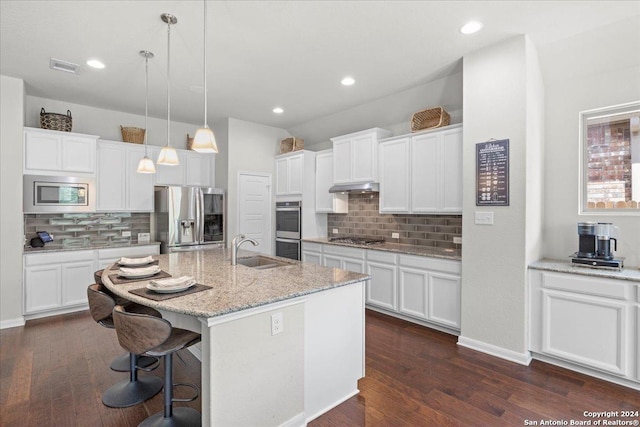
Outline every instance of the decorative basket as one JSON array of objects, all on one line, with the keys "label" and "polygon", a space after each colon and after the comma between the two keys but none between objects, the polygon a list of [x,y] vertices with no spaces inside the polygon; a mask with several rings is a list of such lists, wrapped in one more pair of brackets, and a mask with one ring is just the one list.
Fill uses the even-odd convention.
[{"label": "decorative basket", "polygon": [[144,144],[145,129],[134,127],[126,127],[120,126],[121,128],[122,138],[124,142],[139,144]]},{"label": "decorative basket", "polygon": [[293,137],[283,139],[280,143],[280,154],[282,154],[300,150],[304,149],[304,140],[299,138]]},{"label": "decorative basket", "polygon": [[72,118],[70,110],[67,110],[67,115],[55,113],[47,113],[44,108],[41,108],[40,117],[40,125],[42,129],[46,129],[60,131],[71,132],[72,128]]},{"label": "decorative basket", "polygon": [[194,141],[194,137],[190,137],[188,133],[187,135],[187,150],[192,150],[193,143]]},{"label": "decorative basket", "polygon": [[411,129],[413,133],[418,131],[446,126],[450,124],[450,115],[441,107],[436,107],[414,113],[411,120]]}]

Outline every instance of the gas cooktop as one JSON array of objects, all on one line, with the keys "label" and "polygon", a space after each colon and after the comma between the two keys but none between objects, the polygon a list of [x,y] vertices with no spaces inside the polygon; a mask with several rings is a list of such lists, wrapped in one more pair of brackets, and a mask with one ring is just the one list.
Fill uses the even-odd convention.
[{"label": "gas cooktop", "polygon": [[384,243],[384,239],[380,238],[356,237],[336,237],[334,238],[330,238],[328,242],[341,243],[361,245],[368,245]]}]

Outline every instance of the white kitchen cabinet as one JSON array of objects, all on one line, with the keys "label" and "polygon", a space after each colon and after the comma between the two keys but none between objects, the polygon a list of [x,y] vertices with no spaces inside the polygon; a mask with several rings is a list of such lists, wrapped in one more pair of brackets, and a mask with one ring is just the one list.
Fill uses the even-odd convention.
[{"label": "white kitchen cabinet", "polygon": [[100,140],[98,147],[97,200],[97,211],[128,211],[149,212],[153,211],[153,174],[137,174],[137,167],[140,160],[144,155],[144,147],[128,143]]},{"label": "white kitchen cabinet", "polygon": [[378,182],[378,140],[391,136],[393,132],[378,128],[374,128],[363,131],[337,137],[331,139],[333,143],[333,184],[340,184],[366,182]]},{"label": "white kitchen cabinet", "polygon": [[87,303],[86,289],[93,281],[93,273],[96,269],[95,254],[91,249],[86,251],[80,251],[28,254],[24,254],[24,301],[25,315],[33,314],[55,310],[75,308],[79,310],[86,309]]},{"label": "white kitchen cabinet", "polygon": [[337,268],[358,273],[365,273],[365,250],[363,249],[339,246],[331,245],[323,245],[323,265],[327,267]]},{"label": "white kitchen cabinet", "polygon": [[322,246],[321,244],[306,242],[302,242],[302,261],[305,262],[312,263],[318,265],[322,265]]},{"label": "white kitchen cabinet", "polygon": [[[636,358],[635,356],[636,364],[636,381],[640,382],[640,327],[640,304],[635,307],[636,317]],[[640,286],[638,286],[638,302],[640,302]]]},{"label": "white kitchen cabinet", "polygon": [[462,213],[462,128],[460,124],[428,131],[417,134],[395,137],[382,141],[379,146],[380,204],[380,213],[413,213],[417,214],[438,213]]},{"label": "white kitchen cabinet", "polygon": [[141,245],[126,247],[107,248],[98,250],[97,253],[97,270],[106,268],[116,262],[122,257],[127,257],[131,258],[136,257],[145,257],[151,255],[155,255],[159,254],[159,245],[155,244],[156,245]]},{"label": "white kitchen cabinet", "polygon": [[396,254],[369,250],[367,252],[367,273],[372,277],[366,289],[366,304],[378,306],[390,310],[397,310],[397,277]]},{"label": "white kitchen cabinet", "polygon": [[305,163],[304,158],[305,154],[304,151],[298,151],[277,156],[275,161],[276,177],[276,196],[302,196],[304,180],[304,169]]},{"label": "white kitchen cabinet", "polygon": [[96,146],[97,136],[33,128],[24,128],[24,161],[23,174],[54,175],[74,174],[85,175],[95,175],[96,163]]},{"label": "white kitchen cabinet", "polygon": [[176,150],[178,158],[179,164],[174,166],[162,165],[157,164],[157,159],[162,147],[154,146],[152,147],[148,147],[148,156],[153,161],[156,168],[156,173],[154,174],[154,185],[184,186],[186,182],[185,172],[186,158],[186,150]]},{"label": "white kitchen cabinet", "polygon": [[638,381],[637,351],[640,331],[640,325],[634,312],[637,307],[636,299],[637,286],[628,281],[548,271],[530,270],[529,276],[531,296],[531,351],[556,360],[587,368],[616,377]]},{"label": "white kitchen cabinet", "polygon": [[215,173],[215,154],[205,154],[192,151],[186,151],[186,176],[185,180],[187,186],[215,187],[215,183],[214,179]]},{"label": "white kitchen cabinet", "polygon": [[318,213],[348,213],[348,194],[329,193],[329,189],[333,184],[333,150],[326,150],[316,153],[315,200],[315,211]]}]

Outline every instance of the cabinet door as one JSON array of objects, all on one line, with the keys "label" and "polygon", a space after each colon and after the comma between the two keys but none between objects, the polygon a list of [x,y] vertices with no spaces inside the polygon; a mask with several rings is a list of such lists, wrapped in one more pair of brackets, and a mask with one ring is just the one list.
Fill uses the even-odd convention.
[{"label": "cabinet door", "polygon": [[303,190],[304,166],[304,154],[299,155],[287,158],[288,163],[287,167],[288,171],[288,194],[292,195],[295,194],[302,194]]},{"label": "cabinet door", "polygon": [[403,138],[397,140],[385,142],[379,145],[380,170],[379,171],[380,182],[379,209],[380,213],[408,213],[410,210],[410,177],[409,170],[410,138]]},{"label": "cabinet door", "polygon": [[449,131],[445,131],[442,135],[442,139],[440,148],[441,158],[441,162],[439,170],[440,182],[440,212],[462,213],[462,191],[463,187],[462,180],[462,151],[463,147],[462,132],[461,128]]},{"label": "cabinet door", "polygon": [[411,172],[411,202],[412,212],[419,213],[428,213],[437,212],[439,207],[438,198],[438,164],[439,166],[438,156],[439,134],[427,134],[416,136],[411,138],[411,160],[410,164]]},{"label": "cabinet door", "polygon": [[333,152],[317,154],[316,159],[315,206],[316,212],[321,213],[348,213],[348,194],[341,194],[329,193],[329,189],[333,184]]},{"label": "cabinet door", "polygon": [[137,168],[140,160],[144,155],[144,148],[136,146],[130,145],[126,146],[126,210],[131,211],[152,212],[154,208],[153,174],[149,174],[137,173]]},{"label": "cabinet door", "polygon": [[122,211],[126,209],[126,189],[125,185],[126,177],[125,169],[126,153],[122,144],[112,143],[99,143],[98,146],[97,189],[97,211]]},{"label": "cabinet door", "polygon": [[429,320],[453,328],[460,329],[460,291],[461,285],[459,276],[433,272],[429,274],[428,315]]},{"label": "cabinet door", "polygon": [[153,161],[156,167],[155,184],[160,185],[183,186],[185,185],[185,174],[186,156],[184,150],[177,150],[179,165],[173,166],[161,165],[157,164],[157,159],[162,147],[149,148],[149,156]]},{"label": "cabinet door", "polygon": [[351,176],[353,182],[377,182],[377,140],[374,134],[364,135],[353,138],[352,142],[353,143],[351,165],[352,169]]},{"label": "cabinet door", "polygon": [[25,312],[26,314],[58,308],[62,305],[61,290],[61,269],[60,265],[43,265],[25,268]]},{"label": "cabinet door", "polygon": [[322,258],[320,253],[312,252],[307,252],[303,251],[302,254],[302,261],[305,262],[312,263],[318,265],[322,265]]},{"label": "cabinet door", "polygon": [[366,292],[366,303],[395,311],[397,308],[397,302],[396,297],[397,293],[396,274],[396,266],[382,263],[367,262],[367,273],[372,277],[368,285]]},{"label": "cabinet door", "polygon": [[56,134],[51,134],[35,132],[25,132],[24,136],[25,140],[24,161],[24,173],[27,174],[42,171],[62,171],[62,135]]},{"label": "cabinet door", "polygon": [[[640,305],[635,307],[636,315],[636,329],[635,333],[636,341],[636,380],[640,381]],[[638,301],[640,301],[640,287],[638,290]]]},{"label": "cabinet door", "polygon": [[287,195],[289,191],[288,184],[288,165],[287,158],[280,158],[276,160],[275,168],[276,182],[276,188],[275,192],[277,196],[280,195]]},{"label": "cabinet door", "polygon": [[342,260],[342,264],[341,268],[348,271],[359,273],[364,273],[365,269],[365,264],[363,260],[345,258]]},{"label": "cabinet door", "polygon": [[188,152],[185,154],[186,160],[186,186],[198,186],[207,187],[211,186],[211,175],[210,168],[212,155],[208,154],[202,154],[195,152]]},{"label": "cabinet door", "polygon": [[96,163],[96,140],[93,138],[89,138],[77,136],[63,136],[62,149],[62,170],[66,172],[95,173]]},{"label": "cabinet door", "polygon": [[542,348],[545,353],[608,372],[620,375],[627,375],[627,348],[628,344],[626,332],[626,328],[632,326],[627,324],[626,305],[609,299],[588,296],[584,296],[542,289]]},{"label": "cabinet door", "polygon": [[399,303],[398,310],[400,313],[423,319],[428,319],[427,295],[428,289],[428,273],[424,270],[405,268],[407,267],[399,267]]},{"label": "cabinet door", "polygon": [[62,279],[62,307],[86,304],[88,303],[87,296],[87,288],[94,280],[93,273],[96,270],[94,260],[86,261],[66,263],[61,265]]},{"label": "cabinet door", "polygon": [[333,184],[348,183],[352,181],[351,174],[352,150],[351,140],[333,141]]},{"label": "cabinet door", "polygon": [[326,253],[323,257],[323,265],[326,267],[342,269],[342,261],[341,257],[333,255],[326,255]]}]

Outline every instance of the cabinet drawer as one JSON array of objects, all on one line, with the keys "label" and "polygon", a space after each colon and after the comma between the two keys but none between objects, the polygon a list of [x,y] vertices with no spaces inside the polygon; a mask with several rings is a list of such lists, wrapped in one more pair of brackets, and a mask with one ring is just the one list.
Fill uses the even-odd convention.
[{"label": "cabinet drawer", "polygon": [[542,287],[546,289],[553,289],[590,295],[599,296],[622,300],[632,300],[632,290],[634,287],[627,282],[619,280],[607,279],[546,272],[542,274]]},{"label": "cabinet drawer", "polygon": [[322,252],[322,245],[317,243],[302,242],[302,247],[303,251],[318,252]]},{"label": "cabinet drawer", "polygon": [[388,252],[379,251],[371,250],[367,250],[367,260],[391,264],[396,264],[396,254]]},{"label": "cabinet drawer", "polygon": [[403,266],[425,269],[433,271],[438,271],[456,274],[461,274],[461,262],[457,261],[418,256],[404,255],[399,255],[399,264]]},{"label": "cabinet drawer", "polygon": [[24,255],[24,266],[31,266],[72,262],[81,261],[93,261],[95,251],[91,250],[85,250],[81,251],[75,251],[55,252],[49,253],[27,254]]},{"label": "cabinet drawer", "polygon": [[350,258],[363,259],[365,258],[365,250],[356,248],[345,247],[332,245],[324,245],[324,252],[325,254],[345,256]]}]

